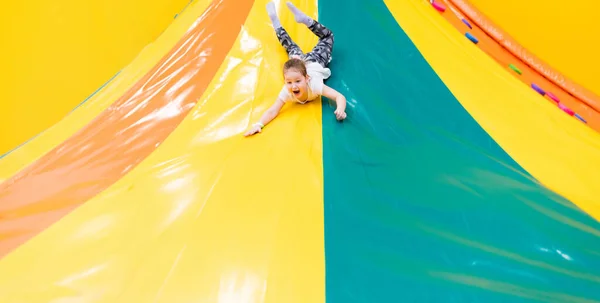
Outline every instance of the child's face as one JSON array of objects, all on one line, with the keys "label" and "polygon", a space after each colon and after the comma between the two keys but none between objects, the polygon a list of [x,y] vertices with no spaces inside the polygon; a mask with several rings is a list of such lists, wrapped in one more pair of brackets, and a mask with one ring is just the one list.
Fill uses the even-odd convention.
[{"label": "child's face", "polygon": [[308,78],[303,75],[298,71],[294,69],[288,69],[284,74],[285,84],[288,90],[293,96],[299,100],[303,101],[307,98],[307,94]]}]

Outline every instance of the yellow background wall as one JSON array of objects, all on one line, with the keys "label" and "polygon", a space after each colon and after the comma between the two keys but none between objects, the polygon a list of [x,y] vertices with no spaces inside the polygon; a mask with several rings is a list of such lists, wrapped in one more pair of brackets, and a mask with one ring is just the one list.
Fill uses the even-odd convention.
[{"label": "yellow background wall", "polygon": [[600,29],[600,3],[592,0],[580,0],[558,1],[532,0],[527,1],[517,0],[469,0],[477,9],[531,52],[557,70],[575,82],[600,95],[600,78],[597,74],[600,69],[600,60],[597,59],[600,52],[600,35],[597,34]]},{"label": "yellow background wall", "polygon": [[33,0],[4,2],[0,15],[0,30],[2,41],[0,52],[0,156],[55,123],[101,86],[126,65],[147,45],[159,36],[173,20],[176,14],[186,7],[190,0],[60,0],[52,1]]}]

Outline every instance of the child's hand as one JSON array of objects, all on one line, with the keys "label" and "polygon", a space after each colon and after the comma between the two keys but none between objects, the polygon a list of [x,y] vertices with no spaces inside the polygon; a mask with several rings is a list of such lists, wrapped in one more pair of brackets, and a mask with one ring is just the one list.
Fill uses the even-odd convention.
[{"label": "child's hand", "polygon": [[336,109],[334,112],[335,116],[338,121],[344,120],[347,116],[345,112],[347,102],[345,97],[337,91],[334,89],[324,84],[323,87],[323,96],[324,96],[331,100],[335,100],[335,101],[337,105]]},{"label": "child's hand", "polygon": [[339,121],[344,120],[347,116],[347,115],[343,109],[336,109],[334,112],[335,115],[337,120]]},{"label": "child's hand", "polygon": [[246,132],[244,136],[249,136],[253,135],[262,131],[262,127],[259,125],[255,124]]}]

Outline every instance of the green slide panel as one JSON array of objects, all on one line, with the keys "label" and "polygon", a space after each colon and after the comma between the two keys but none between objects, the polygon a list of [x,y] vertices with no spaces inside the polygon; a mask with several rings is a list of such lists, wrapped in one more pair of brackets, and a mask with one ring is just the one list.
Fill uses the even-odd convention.
[{"label": "green slide panel", "polygon": [[324,99],[323,127],[326,272],[327,303],[377,302],[593,302],[600,299],[600,225],[568,201],[541,186],[505,153],[461,106],[421,55],[381,1],[350,0],[342,3],[336,0],[319,0],[319,20],[335,33],[335,43],[331,67],[333,74],[327,83],[348,97],[348,119],[340,124],[331,113],[332,101]]}]

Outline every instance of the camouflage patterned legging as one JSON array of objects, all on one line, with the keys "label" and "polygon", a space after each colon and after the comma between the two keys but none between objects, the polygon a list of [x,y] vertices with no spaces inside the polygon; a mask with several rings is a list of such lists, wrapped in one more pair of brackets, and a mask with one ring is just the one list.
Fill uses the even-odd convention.
[{"label": "camouflage patterned legging", "polygon": [[299,56],[306,61],[311,61],[319,63],[326,68],[331,61],[334,41],[334,35],[330,30],[315,20],[313,20],[313,24],[308,28],[320,39],[311,52],[304,54],[300,48],[291,38],[284,28],[280,27],[276,29],[276,34],[281,44],[286,50],[289,57],[294,56]]}]

